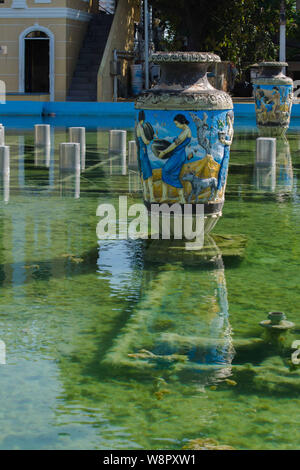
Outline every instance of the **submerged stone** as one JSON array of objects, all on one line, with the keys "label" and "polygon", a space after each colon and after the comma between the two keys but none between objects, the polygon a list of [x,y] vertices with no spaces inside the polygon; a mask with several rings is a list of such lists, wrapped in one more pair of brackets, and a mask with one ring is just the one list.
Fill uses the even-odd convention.
[{"label": "submerged stone", "polygon": [[215,439],[209,438],[204,439],[198,438],[200,439],[195,439],[188,442],[183,448],[183,450],[236,450],[232,447],[227,445],[223,445],[219,444]]},{"label": "submerged stone", "polygon": [[[245,255],[245,250],[247,243],[247,238],[242,235],[216,235],[205,236],[204,244],[201,249],[193,250],[187,250],[185,241],[181,240],[146,240],[145,245],[144,260],[153,263],[164,263],[165,260],[169,264],[179,263],[179,262],[190,265],[197,264],[200,262],[208,262],[217,255],[222,256],[223,259],[227,257],[243,258]],[[176,266],[172,270],[183,269],[179,266]]]},{"label": "submerged stone", "polygon": [[225,379],[225,381],[228,385],[235,386],[237,385],[237,382],[233,380],[227,379]]}]

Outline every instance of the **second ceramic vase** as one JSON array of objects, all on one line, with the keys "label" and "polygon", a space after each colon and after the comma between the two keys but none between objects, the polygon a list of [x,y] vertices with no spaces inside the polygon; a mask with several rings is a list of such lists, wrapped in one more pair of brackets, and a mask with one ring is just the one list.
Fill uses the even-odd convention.
[{"label": "second ceramic vase", "polygon": [[254,96],[255,100],[256,118],[257,125],[261,135],[266,136],[275,136],[284,134],[289,127],[293,98],[293,81],[283,73],[283,68],[289,64],[282,62],[263,62],[259,64],[259,72],[258,77],[253,80]]}]

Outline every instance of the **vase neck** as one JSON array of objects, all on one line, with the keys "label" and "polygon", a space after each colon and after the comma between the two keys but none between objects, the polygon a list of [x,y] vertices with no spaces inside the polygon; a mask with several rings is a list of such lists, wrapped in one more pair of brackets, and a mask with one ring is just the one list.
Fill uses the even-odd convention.
[{"label": "vase neck", "polygon": [[157,90],[169,90],[202,89],[213,89],[207,78],[207,69],[209,64],[205,63],[181,63],[175,62],[173,63],[169,63],[161,64],[161,78],[159,83],[153,88]]},{"label": "vase neck", "polygon": [[258,76],[261,77],[269,78],[278,77],[284,77],[283,68],[282,66],[271,66],[273,67],[267,66],[263,66],[265,67],[261,67],[260,71]]}]

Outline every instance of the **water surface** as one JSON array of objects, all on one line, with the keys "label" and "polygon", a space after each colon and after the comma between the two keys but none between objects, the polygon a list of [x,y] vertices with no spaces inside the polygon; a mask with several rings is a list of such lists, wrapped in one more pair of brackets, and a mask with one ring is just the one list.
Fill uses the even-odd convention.
[{"label": "water surface", "polygon": [[[2,180],[0,223],[0,338],[6,345],[6,365],[0,365],[0,395],[1,449],[181,449],[190,439],[211,438],[237,449],[299,449],[300,370],[291,370],[288,360],[289,352],[261,342],[263,332],[259,324],[271,310],[283,310],[297,326],[288,341],[300,339],[299,315],[300,207],[298,175],[300,166],[300,132],[294,122],[287,141],[278,143],[276,168],[257,167],[255,145],[257,134],[254,127],[237,127],[233,145],[223,218],[216,227],[205,254],[192,255],[171,247],[169,243],[153,244],[140,240],[119,240],[99,242],[96,235],[96,210],[100,203],[117,203],[119,195],[128,195],[130,202],[141,202],[140,182],[134,167],[126,168],[120,158],[108,154],[108,131],[102,128],[89,130],[87,137],[86,168],[77,179],[71,174],[62,173],[59,168],[58,144],[67,140],[66,128],[56,126],[50,153],[35,152],[32,130],[7,129],[7,145],[11,146],[11,181]],[[133,140],[132,130],[128,129],[128,140]]]}]

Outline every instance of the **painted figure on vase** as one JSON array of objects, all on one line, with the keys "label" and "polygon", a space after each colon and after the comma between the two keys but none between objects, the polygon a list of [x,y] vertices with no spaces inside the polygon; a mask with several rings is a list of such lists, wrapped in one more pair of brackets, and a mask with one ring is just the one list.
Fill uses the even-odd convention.
[{"label": "painted figure on vase", "polygon": [[268,85],[254,85],[254,91],[257,119],[257,123],[262,125],[281,126],[288,125],[289,121],[292,104],[292,85],[280,85],[276,86]]},{"label": "painted figure on vase", "polygon": [[138,122],[136,129],[136,135],[138,147],[138,152],[139,162],[141,173],[141,177],[144,190],[144,193],[150,201],[150,202],[154,202],[152,172],[151,164],[149,159],[147,147],[150,143],[154,135],[150,132],[149,134],[149,127],[148,123],[145,123],[145,115],[144,111],[139,111]]},{"label": "painted figure on vase", "polygon": [[227,128],[227,132],[219,132],[219,138],[220,142],[224,145],[224,154],[223,158],[219,172],[217,190],[221,191],[223,187],[225,191],[225,185],[227,177],[229,163],[230,153],[230,147],[232,143],[233,139],[234,131],[234,115],[233,111],[229,111],[226,115]]},{"label": "painted figure on vase", "polygon": [[183,165],[187,160],[186,147],[190,144],[192,135],[189,126],[189,122],[183,114],[177,114],[174,119],[174,123],[181,131],[180,135],[164,150],[160,151],[159,158],[163,158],[166,154],[170,154],[169,158],[162,170],[162,195],[161,202],[167,201],[167,185],[174,187],[179,189],[179,202],[183,204],[185,203],[184,190],[183,186],[180,180],[180,175]]},{"label": "painted figure on vase", "polygon": [[203,119],[202,119],[194,113],[190,113],[192,119],[196,125],[197,131],[197,137],[199,145],[205,150],[207,154],[211,154],[211,150],[210,133],[212,129],[210,127],[207,122],[208,116],[204,111],[203,115]]},{"label": "painted figure on vase", "polygon": [[[152,166],[149,159],[147,147],[150,143],[153,137],[153,134],[148,132],[146,137],[145,129],[145,112],[140,110],[138,118],[138,122],[136,130],[136,134],[138,145],[138,151],[140,166],[142,177],[142,182],[144,189],[144,194],[148,194],[149,200],[151,202],[155,202],[153,191]],[[148,126],[146,128],[148,131]]]},{"label": "painted figure on vase", "polygon": [[182,179],[191,183],[192,190],[188,196],[187,201],[189,204],[192,200],[193,196],[195,196],[195,202],[199,202],[199,197],[201,193],[208,188],[210,189],[211,193],[208,201],[214,199],[217,188],[217,179],[214,177],[204,179],[196,176],[194,171],[183,175]]},{"label": "painted figure on vase", "polygon": [[[210,112],[197,112],[187,111],[179,114],[174,111],[160,111],[148,110],[139,112],[136,130],[136,136],[139,150],[140,170],[144,187],[145,202],[151,202],[172,204],[176,202],[181,204],[190,203],[223,203],[229,160],[229,152],[233,137],[233,112],[229,110]],[[151,192],[147,189],[150,182]]]}]

